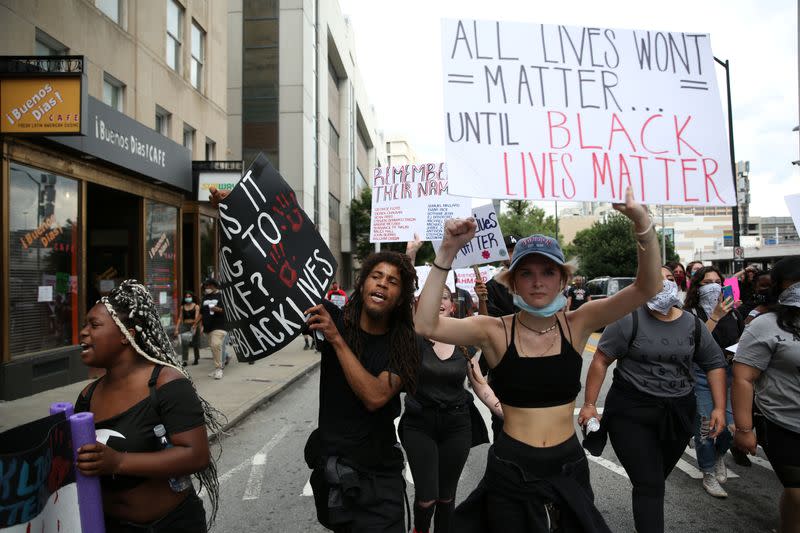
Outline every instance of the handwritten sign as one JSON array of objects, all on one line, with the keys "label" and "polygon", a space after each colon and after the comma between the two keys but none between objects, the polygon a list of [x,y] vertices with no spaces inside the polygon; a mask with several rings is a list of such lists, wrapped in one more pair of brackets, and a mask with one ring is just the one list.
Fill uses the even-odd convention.
[{"label": "handwritten sign", "polygon": [[0,533],[32,531],[81,531],[79,509],[73,466],[73,450],[70,426],[63,412],[12,429],[0,434],[0,520]]},{"label": "handwritten sign", "polygon": [[[477,301],[477,295],[474,290],[474,286],[477,278],[473,268],[454,269],[456,280],[456,286],[463,289],[467,290],[470,294],[473,300]],[[495,270],[494,267],[488,266],[478,267],[481,276],[481,280],[485,283],[491,278]]]},{"label": "handwritten sign", "polygon": [[459,177],[450,184],[449,193],[474,197],[537,200],[621,201],[629,185],[640,203],[692,205],[736,205],[725,124],[716,80],[709,34],[611,29],[458,19],[443,21],[442,42],[446,157],[451,174]]},{"label": "handwritten sign", "polygon": [[222,295],[231,341],[239,361],[261,359],[279,350],[299,335],[304,324],[304,310],[321,302],[337,268],[337,264],[328,247],[298,203],[294,192],[263,154],[259,154],[251,166],[229,195],[220,204],[221,239],[220,258],[220,277],[222,284]]},{"label": "handwritten sign", "polygon": [[[421,266],[415,266],[416,271],[418,280],[418,286],[415,292],[415,297],[419,297],[424,286],[428,276],[430,272],[433,267],[425,265]],[[451,291],[455,291],[455,287],[454,280],[452,275],[448,275],[445,282],[448,287]]]},{"label": "handwritten sign", "polygon": [[[492,203],[472,209],[472,216],[477,224],[477,231],[472,240],[459,250],[454,259],[452,265],[455,269],[473,265],[508,260],[508,253],[493,204]],[[433,247],[438,250],[441,245],[441,241],[433,241]]]},{"label": "handwritten sign", "polygon": [[800,194],[794,194],[785,196],[785,202],[788,208],[794,224],[796,231],[800,234]]},{"label": "handwritten sign", "polygon": [[372,181],[372,202],[370,242],[393,242],[414,240],[414,234],[419,235],[422,240],[441,240],[445,221],[450,218],[463,217],[468,215],[470,207],[469,200],[451,196],[449,190],[450,183],[447,169],[444,163],[426,163],[418,165],[409,164],[400,166],[378,167],[374,169]]}]

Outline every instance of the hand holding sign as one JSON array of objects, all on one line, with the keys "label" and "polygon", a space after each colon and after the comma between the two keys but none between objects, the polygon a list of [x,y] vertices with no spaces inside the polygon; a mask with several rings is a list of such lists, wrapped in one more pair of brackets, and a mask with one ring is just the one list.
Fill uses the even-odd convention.
[{"label": "hand holding sign", "polygon": [[304,312],[307,317],[307,321],[308,329],[322,334],[326,341],[334,345],[344,342],[336,326],[327,310],[325,309],[324,305],[320,304],[305,310]]}]

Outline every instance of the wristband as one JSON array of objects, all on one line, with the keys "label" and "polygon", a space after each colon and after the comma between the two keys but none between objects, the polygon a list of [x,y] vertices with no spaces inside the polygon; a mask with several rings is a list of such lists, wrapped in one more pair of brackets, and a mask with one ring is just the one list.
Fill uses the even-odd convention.
[{"label": "wristband", "polygon": [[752,432],[753,431],[753,427],[747,428],[742,428],[736,427],[735,430],[735,432],[746,433]]},{"label": "wristband", "polygon": [[709,320],[714,321],[712,322],[717,323],[720,322],[712,317],[709,317]]},{"label": "wristband", "polygon": [[651,231],[654,227],[652,220],[650,220],[650,224],[649,225],[644,231],[640,232],[635,232],[634,230],[635,235],[644,237],[646,235]]},{"label": "wristband", "polygon": [[431,262],[432,266],[442,271],[448,272],[449,271],[453,268],[451,267],[445,268],[441,266],[438,265],[435,261],[435,260]]}]

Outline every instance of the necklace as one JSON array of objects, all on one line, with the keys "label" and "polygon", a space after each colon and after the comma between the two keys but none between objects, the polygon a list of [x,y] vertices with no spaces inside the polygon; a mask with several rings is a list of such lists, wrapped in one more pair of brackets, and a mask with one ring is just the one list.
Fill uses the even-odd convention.
[{"label": "necklace", "polygon": [[[560,337],[557,335],[553,335],[553,339],[548,347],[540,353],[536,354],[529,355],[525,355],[519,354],[520,357],[530,358],[541,357],[550,352],[555,344],[556,340]],[[517,332],[517,339],[521,346],[522,337],[518,329]],[[555,324],[554,326],[550,327],[547,331],[551,331],[555,328]],[[540,333],[538,331],[528,328],[536,333]]]},{"label": "necklace", "polygon": [[539,330],[532,328],[524,323],[521,319],[521,314],[518,314],[518,319],[520,324],[527,329],[541,336],[546,334],[553,330],[557,327],[558,319],[549,327],[543,330]]}]

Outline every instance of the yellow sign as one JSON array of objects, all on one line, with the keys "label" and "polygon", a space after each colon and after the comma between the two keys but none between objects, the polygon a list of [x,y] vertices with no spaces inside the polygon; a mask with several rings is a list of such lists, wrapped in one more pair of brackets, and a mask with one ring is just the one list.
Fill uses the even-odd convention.
[{"label": "yellow sign", "polygon": [[38,133],[46,135],[65,133],[81,133],[81,77],[40,77],[38,78],[18,78],[0,79],[0,133]]}]

